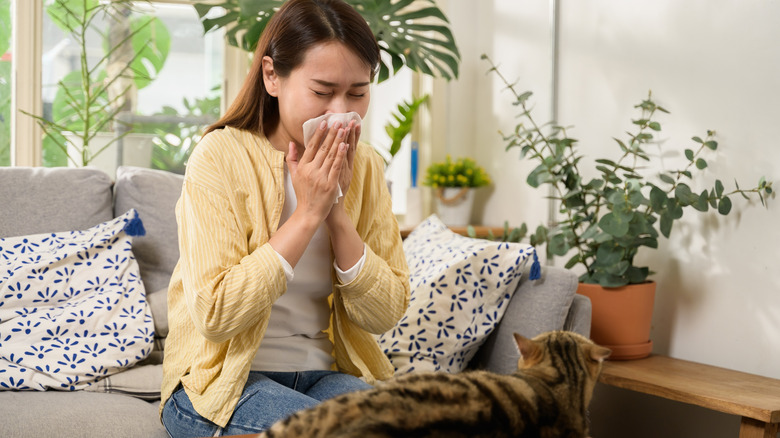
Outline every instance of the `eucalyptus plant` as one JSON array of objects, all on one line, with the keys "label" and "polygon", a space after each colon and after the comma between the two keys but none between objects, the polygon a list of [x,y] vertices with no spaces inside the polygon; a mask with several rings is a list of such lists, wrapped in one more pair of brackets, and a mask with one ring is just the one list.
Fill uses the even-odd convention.
[{"label": "eucalyptus plant", "polygon": [[[640,247],[657,248],[659,235],[669,238],[675,221],[681,219],[685,210],[705,213],[710,209],[716,210],[722,215],[728,215],[732,209],[732,197],[739,195],[747,199],[757,196],[762,204],[773,194],[772,183],[761,177],[754,188],[742,189],[735,180],[735,189],[727,191],[722,181],[717,179],[712,187],[697,193],[691,187],[692,181],[707,167],[706,154],[719,148],[713,131],[708,131],[705,137],[692,137],[693,146],[683,150],[687,163],[681,168],[647,176],[643,174],[644,164],[652,160],[645,148],[655,141],[655,135],[662,127],[656,116],[669,112],[654,101],[651,94],[635,106],[640,115],[632,120],[635,130],[624,140],[614,139],[618,149],[617,158],[596,158],[592,168],[579,149],[577,140],[568,136],[567,128],[549,124],[540,126],[532,116],[529,101],[531,91],[518,93],[487,56],[482,55],[491,65],[490,72],[495,72],[515,98],[514,105],[519,108],[518,121],[513,132],[504,136],[508,149],[520,148],[520,158],[538,164],[527,176],[527,183],[532,187],[550,187],[562,218],[552,229],[541,225],[531,237],[532,244],[546,244],[549,253],[560,256],[572,253],[565,266],[569,268],[579,265],[586,269],[579,282],[597,283],[605,287],[615,287],[646,282],[651,272],[648,267],[636,266],[634,260]],[[511,237],[518,240],[525,237],[528,228],[523,224]]]},{"label": "eucalyptus plant", "polygon": [[[458,77],[460,56],[446,17],[432,0],[346,0],[364,17],[378,41],[381,50],[387,54],[389,59],[382,59],[377,79],[379,83],[387,79],[405,65],[415,71],[432,76],[438,75],[449,80]],[[227,40],[232,45],[253,53],[261,34],[271,17],[284,1],[277,0],[226,0],[221,3],[198,3],[194,6],[204,26],[204,32],[225,28]]]},{"label": "eucalyptus plant", "polygon": [[[92,151],[90,144],[99,131],[111,131],[117,114],[130,108],[131,91],[143,88],[157,75],[164,65],[170,46],[170,35],[161,20],[147,14],[130,14],[136,9],[138,1],[128,0],[54,0],[48,4],[46,11],[53,23],[66,32],[78,45],[78,67],[59,80],[56,94],[53,102],[51,119],[27,113],[36,120],[44,132],[44,156],[48,146],[54,145],[74,164],[84,166],[121,137],[116,138],[96,151]],[[96,61],[91,61],[87,41],[92,32],[96,32],[103,40],[104,54]],[[98,18],[104,19],[111,24],[105,29],[97,22]],[[70,155],[74,149],[78,156]]]}]

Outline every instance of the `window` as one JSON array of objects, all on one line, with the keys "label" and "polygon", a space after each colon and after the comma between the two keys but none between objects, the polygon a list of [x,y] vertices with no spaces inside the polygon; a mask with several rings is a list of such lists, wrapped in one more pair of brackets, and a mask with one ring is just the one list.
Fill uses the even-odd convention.
[{"label": "window", "polygon": [[[54,2],[46,8],[43,18],[42,94],[44,119],[70,130],[62,134],[59,129],[44,129],[42,160],[43,166],[92,165],[112,174],[119,163],[181,172],[202,127],[218,116],[222,73],[222,35],[216,32],[204,35],[197,14],[191,5],[154,2],[152,6],[137,3],[131,8],[109,9],[93,18],[83,43],[78,35],[86,26],[71,17],[80,15],[81,11],[64,3]],[[95,97],[86,98],[81,90],[88,82]],[[83,132],[88,131],[103,131],[92,138]],[[89,67],[89,74],[80,68],[84,60]],[[62,23],[67,20],[76,21],[67,26]],[[121,122],[112,122],[108,114]],[[72,111],[77,106],[81,112]]]},{"label": "window", "polygon": [[12,41],[12,26],[11,0],[0,0],[0,166],[9,166],[11,162],[11,70],[12,55],[11,53]]}]

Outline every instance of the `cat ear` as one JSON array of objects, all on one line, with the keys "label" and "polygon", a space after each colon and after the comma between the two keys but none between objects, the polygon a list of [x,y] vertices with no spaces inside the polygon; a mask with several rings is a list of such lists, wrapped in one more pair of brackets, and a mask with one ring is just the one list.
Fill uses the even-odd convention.
[{"label": "cat ear", "polygon": [[514,332],[514,336],[518,350],[523,360],[527,360],[534,356],[538,352],[539,348],[537,344],[531,340],[519,334],[515,333]]},{"label": "cat ear", "polygon": [[611,350],[608,348],[595,345],[590,349],[590,358],[598,362],[601,362],[606,359],[611,355]]}]

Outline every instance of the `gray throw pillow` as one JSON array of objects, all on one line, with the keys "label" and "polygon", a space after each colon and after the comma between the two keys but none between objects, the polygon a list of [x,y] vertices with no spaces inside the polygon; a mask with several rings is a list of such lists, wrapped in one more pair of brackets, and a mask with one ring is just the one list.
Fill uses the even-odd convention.
[{"label": "gray throw pillow", "polygon": [[[112,182],[107,174],[97,169],[84,168],[0,167],[0,237],[11,237],[44,233],[87,229],[98,224],[108,221],[114,217],[112,209]],[[125,213],[129,209],[123,209],[118,215]]]},{"label": "gray throw pillow", "polygon": [[175,206],[180,196],[183,183],[183,176],[166,171],[127,166],[123,166],[117,169],[117,179],[115,187],[114,213],[118,215],[132,208],[137,210],[146,230],[145,236],[135,238],[133,245],[133,252],[139,264],[141,274],[147,294],[167,288],[173,270],[179,258],[177,227],[175,216]]}]

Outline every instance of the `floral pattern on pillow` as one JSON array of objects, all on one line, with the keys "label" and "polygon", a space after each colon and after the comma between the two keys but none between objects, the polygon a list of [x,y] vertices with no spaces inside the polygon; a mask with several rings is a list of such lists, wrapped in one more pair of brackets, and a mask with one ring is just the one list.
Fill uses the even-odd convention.
[{"label": "floral pattern on pillow", "polygon": [[143,226],[135,210],[130,210],[126,214],[87,230],[41,234],[0,239],[0,390],[73,390],[82,389],[105,377],[130,367],[147,356],[152,348],[154,329],[150,309],[146,301],[137,263],[132,253],[132,236],[144,234]]},{"label": "floral pattern on pillow", "polygon": [[488,241],[461,236],[449,230],[436,215],[432,215],[412,231],[403,244],[410,272],[411,296],[409,308],[394,328],[378,337],[379,344],[394,366],[397,374],[425,371],[441,371],[453,373],[462,371],[500,320],[520,280],[526,260],[531,257],[537,262],[534,247],[526,244]]}]

